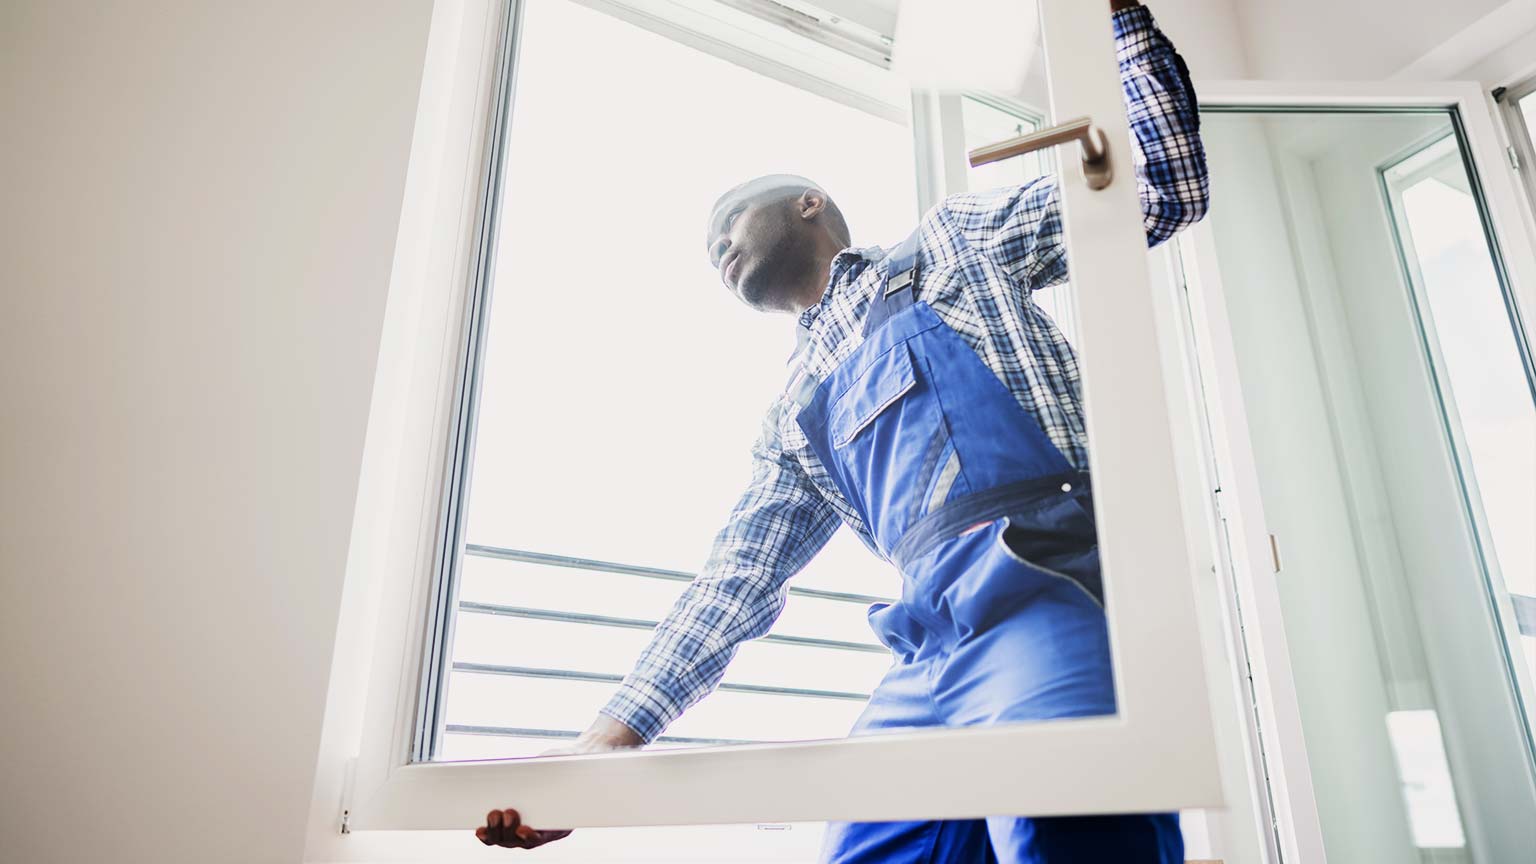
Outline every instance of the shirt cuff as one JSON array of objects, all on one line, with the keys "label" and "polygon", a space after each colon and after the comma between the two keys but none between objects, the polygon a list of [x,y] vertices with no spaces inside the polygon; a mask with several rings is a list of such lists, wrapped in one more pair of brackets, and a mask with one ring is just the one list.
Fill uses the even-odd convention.
[{"label": "shirt cuff", "polygon": [[662,689],[640,681],[626,680],[600,712],[632,729],[649,745],[682,712]]}]

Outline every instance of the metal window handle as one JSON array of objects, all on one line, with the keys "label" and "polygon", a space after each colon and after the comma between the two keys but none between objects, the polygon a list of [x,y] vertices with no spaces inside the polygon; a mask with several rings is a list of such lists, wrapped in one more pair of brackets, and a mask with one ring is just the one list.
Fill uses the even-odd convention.
[{"label": "metal window handle", "polygon": [[1113,178],[1107,138],[1101,130],[1093,125],[1089,117],[1081,117],[1059,125],[969,151],[970,166],[976,167],[1077,140],[1081,148],[1083,173],[1089,187],[1096,190],[1106,188]]}]

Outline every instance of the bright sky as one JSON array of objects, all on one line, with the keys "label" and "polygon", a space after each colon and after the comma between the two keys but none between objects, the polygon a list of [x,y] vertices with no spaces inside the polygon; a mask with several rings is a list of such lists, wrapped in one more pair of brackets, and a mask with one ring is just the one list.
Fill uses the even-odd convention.
[{"label": "bright sky", "polygon": [[[467,539],[472,542],[692,571],[703,565],[710,543],[750,478],[749,447],[760,431],[763,414],[788,377],[785,362],[794,345],[793,318],[753,312],[727,293],[705,255],[704,223],[719,193],[748,177],[777,172],[800,173],[824,185],[845,212],[858,245],[893,245],[915,226],[918,217],[909,128],[816,96],[564,0],[536,0],[528,4],[511,145]],[[888,595],[898,588],[895,576],[846,532],[799,583]]]}]

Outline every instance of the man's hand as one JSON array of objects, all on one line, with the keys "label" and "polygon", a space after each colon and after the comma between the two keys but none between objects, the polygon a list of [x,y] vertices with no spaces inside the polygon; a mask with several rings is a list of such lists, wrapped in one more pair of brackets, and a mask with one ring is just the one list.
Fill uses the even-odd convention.
[{"label": "man's hand", "polygon": [[566,830],[551,830],[539,831],[521,823],[519,814],[515,809],[507,808],[503,810],[491,810],[487,817],[486,825],[477,827],[475,835],[484,845],[514,848],[532,849],[565,837],[573,832]]},{"label": "man's hand", "polygon": [[[521,817],[517,810],[510,808],[489,811],[485,825],[477,827],[474,835],[486,846],[532,849],[565,837],[573,832],[566,830],[537,830],[521,823]],[[543,755],[568,755],[605,752],[639,747],[644,743],[640,736],[627,726],[605,715],[599,715],[589,728],[570,744],[547,751]]]}]

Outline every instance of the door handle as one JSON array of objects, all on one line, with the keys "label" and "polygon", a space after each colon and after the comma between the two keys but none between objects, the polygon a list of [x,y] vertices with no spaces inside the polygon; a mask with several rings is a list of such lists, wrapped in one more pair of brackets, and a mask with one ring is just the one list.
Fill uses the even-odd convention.
[{"label": "door handle", "polygon": [[1099,128],[1093,125],[1089,117],[1081,117],[1062,124],[972,150],[968,154],[970,165],[976,167],[1073,141],[1080,145],[1083,173],[1089,187],[1096,190],[1106,188],[1113,179],[1107,138]]}]

